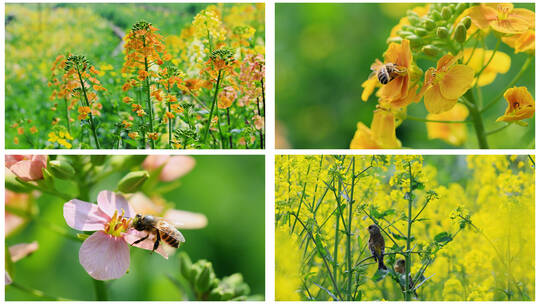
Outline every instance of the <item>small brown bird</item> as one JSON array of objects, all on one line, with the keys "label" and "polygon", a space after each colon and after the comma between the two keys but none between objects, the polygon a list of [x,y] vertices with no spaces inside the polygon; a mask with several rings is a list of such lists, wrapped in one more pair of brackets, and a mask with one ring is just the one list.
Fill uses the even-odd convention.
[{"label": "small brown bird", "polygon": [[385,244],[384,239],[382,235],[378,226],[373,224],[368,227],[368,230],[370,234],[370,238],[368,244],[370,250],[375,259],[378,263],[378,270],[384,269],[382,270],[388,270],[384,263],[384,256]]},{"label": "small brown bird", "polygon": [[[399,273],[400,274],[404,274],[405,272],[405,263],[406,263],[404,259],[398,259],[395,264],[394,267],[395,272]],[[409,273],[409,289],[413,289],[414,287],[413,283],[412,278]],[[413,291],[415,297],[418,297],[416,291]]]}]

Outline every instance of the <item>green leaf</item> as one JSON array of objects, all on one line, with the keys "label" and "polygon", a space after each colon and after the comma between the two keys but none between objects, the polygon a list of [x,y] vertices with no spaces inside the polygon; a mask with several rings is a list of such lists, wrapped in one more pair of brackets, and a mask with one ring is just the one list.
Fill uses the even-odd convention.
[{"label": "green leaf", "polygon": [[388,273],[388,270],[378,269],[376,273],[373,276],[371,281],[378,282],[382,280],[383,280]]},{"label": "green leaf", "polygon": [[444,232],[437,234],[434,238],[435,241],[439,243],[446,243],[452,241],[453,238],[451,234],[447,232]]},{"label": "green leaf", "polygon": [[[400,240],[407,240],[407,237],[402,236],[399,234],[398,234],[391,232],[392,235],[395,239]],[[415,239],[415,237],[413,236],[411,236],[411,241],[414,241]]]}]

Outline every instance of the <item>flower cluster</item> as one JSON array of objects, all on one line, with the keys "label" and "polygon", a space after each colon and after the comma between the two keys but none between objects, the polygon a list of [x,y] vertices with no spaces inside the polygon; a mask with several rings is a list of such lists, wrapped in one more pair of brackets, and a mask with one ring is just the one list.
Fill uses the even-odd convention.
[{"label": "flower cluster", "polygon": [[[473,122],[480,148],[488,148],[487,137],[505,128],[510,124],[493,131],[484,131],[483,113],[503,97],[509,102],[506,113],[497,120],[527,126],[523,120],[534,116],[534,101],[526,87],[513,88],[516,83],[524,73],[534,56],[534,12],[526,9],[514,8],[512,4],[443,4],[439,3],[416,7],[408,12],[392,30],[388,39],[388,47],[381,62],[378,58],[371,66],[372,74],[363,84],[362,100],[366,102],[375,91],[378,102],[371,129],[359,122],[350,148],[383,148],[392,149],[402,147],[394,140],[386,140],[395,137],[395,128],[405,119],[426,121],[429,138],[438,138],[454,145],[463,145],[467,133],[466,126],[455,127],[451,126]],[[518,53],[527,53],[529,57],[519,73],[499,96],[483,106],[481,88],[493,83],[497,75],[507,73],[511,65],[510,55],[498,50],[501,41],[506,43]],[[422,100],[428,113],[425,119],[408,116],[407,107]],[[488,49],[485,44],[491,32],[498,41],[494,49]],[[380,128],[379,122],[381,111],[386,111],[386,127]],[[417,63],[425,59],[436,62],[436,66],[422,66]]]}]

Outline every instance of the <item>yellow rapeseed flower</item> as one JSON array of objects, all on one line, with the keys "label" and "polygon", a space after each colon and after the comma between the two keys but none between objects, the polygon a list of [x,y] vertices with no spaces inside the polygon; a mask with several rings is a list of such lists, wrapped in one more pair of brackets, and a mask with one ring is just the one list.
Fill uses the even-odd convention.
[{"label": "yellow rapeseed flower", "polygon": [[397,138],[395,132],[395,121],[394,116],[390,111],[379,109],[374,112],[371,128],[366,127],[362,122],[358,122],[356,131],[350,145],[350,149],[396,149],[401,147],[401,143]]},{"label": "yellow rapeseed flower", "polygon": [[[488,64],[477,78],[477,86],[485,86],[493,82],[499,73],[503,74],[509,71],[511,63],[510,57],[505,53],[497,51],[493,55],[493,50],[488,50],[480,48],[474,49],[468,48],[464,50],[463,55],[464,61],[467,62],[467,66],[471,67],[475,73],[479,73],[486,64]],[[492,56],[493,56],[490,63],[489,61]]]},{"label": "yellow rapeseed flower", "polygon": [[507,108],[504,115],[499,117],[496,121],[503,121],[510,122],[530,118],[534,115],[535,109],[535,102],[532,96],[528,91],[526,87],[514,87],[507,90],[504,94],[504,96],[508,104]]},{"label": "yellow rapeseed flower", "polygon": [[[467,126],[463,123],[440,123],[426,122],[427,128],[428,138],[433,139],[441,139],[453,145],[459,146],[465,142],[467,135]],[[469,114],[467,107],[458,103],[451,110],[437,114],[428,114],[426,118],[429,120],[458,121],[462,121],[466,119]]]}]

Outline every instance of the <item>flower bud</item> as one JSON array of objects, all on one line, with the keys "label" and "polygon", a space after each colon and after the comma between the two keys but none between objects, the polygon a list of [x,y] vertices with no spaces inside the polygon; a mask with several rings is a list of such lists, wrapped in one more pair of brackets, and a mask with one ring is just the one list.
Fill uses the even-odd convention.
[{"label": "flower bud", "polygon": [[149,177],[149,173],[146,171],[134,171],[136,172],[131,172],[126,175],[118,184],[118,190],[125,193],[133,193],[139,190],[144,183]]},{"label": "flower bud", "polygon": [[442,17],[444,20],[448,20],[451,16],[452,12],[450,8],[451,7],[444,7],[441,12]]},{"label": "flower bud", "polygon": [[181,273],[184,278],[189,279],[190,277],[190,273],[192,266],[192,262],[188,255],[184,252],[182,250],[179,255]]},{"label": "flower bud", "polygon": [[469,16],[464,16],[466,17],[462,18],[461,23],[465,26],[467,30],[469,29],[472,23],[471,17]]},{"label": "flower bud", "polygon": [[468,4],[466,3],[458,3],[456,7],[456,11],[458,14],[465,10],[468,6]]},{"label": "flower bud", "polygon": [[436,11],[433,11],[431,15],[431,17],[432,17],[434,21],[438,21],[443,19],[443,18],[440,12]]},{"label": "flower bud", "polygon": [[418,15],[414,14],[410,14],[408,17],[408,19],[411,25],[416,25],[420,23],[420,19],[419,19]]},{"label": "flower bud", "polygon": [[439,54],[440,50],[440,49],[432,45],[427,45],[422,48],[422,52],[426,55],[430,56],[435,57]]},{"label": "flower bud", "polygon": [[460,23],[456,28],[454,36],[454,39],[459,43],[464,43],[466,39],[467,34],[467,30],[464,24]]},{"label": "flower bud", "polygon": [[75,174],[76,173],[70,162],[67,160],[63,159],[61,160],[57,160],[49,161],[49,166],[48,168],[52,175],[53,176],[60,179],[68,179],[72,178]]},{"label": "flower bud", "polygon": [[208,291],[209,289],[212,278],[213,271],[212,268],[212,264],[209,262],[204,262],[204,264],[202,264],[202,270],[197,276],[195,280],[195,287],[196,291],[200,293],[204,293]]},{"label": "flower bud", "polygon": [[422,28],[416,28],[415,30],[415,34],[418,34],[416,35],[423,37],[421,36],[426,36],[428,33],[426,29]]},{"label": "flower bud", "polygon": [[393,38],[388,38],[387,41],[387,43],[401,43],[402,40],[404,40],[400,37],[391,37]]},{"label": "flower bud", "polygon": [[424,26],[427,30],[431,30],[435,28],[436,26],[436,25],[434,20],[429,18],[425,18],[424,22]]},{"label": "flower bud", "polygon": [[5,177],[5,188],[14,192],[19,193],[27,193],[32,191],[32,189],[26,186],[18,180],[14,174],[6,170]]},{"label": "flower bud", "polygon": [[107,155],[91,155],[91,161],[93,165],[99,166],[103,164],[107,158]]},{"label": "flower bud", "polygon": [[445,39],[447,38],[449,34],[448,30],[444,27],[438,27],[437,30],[437,36],[441,39]]}]

